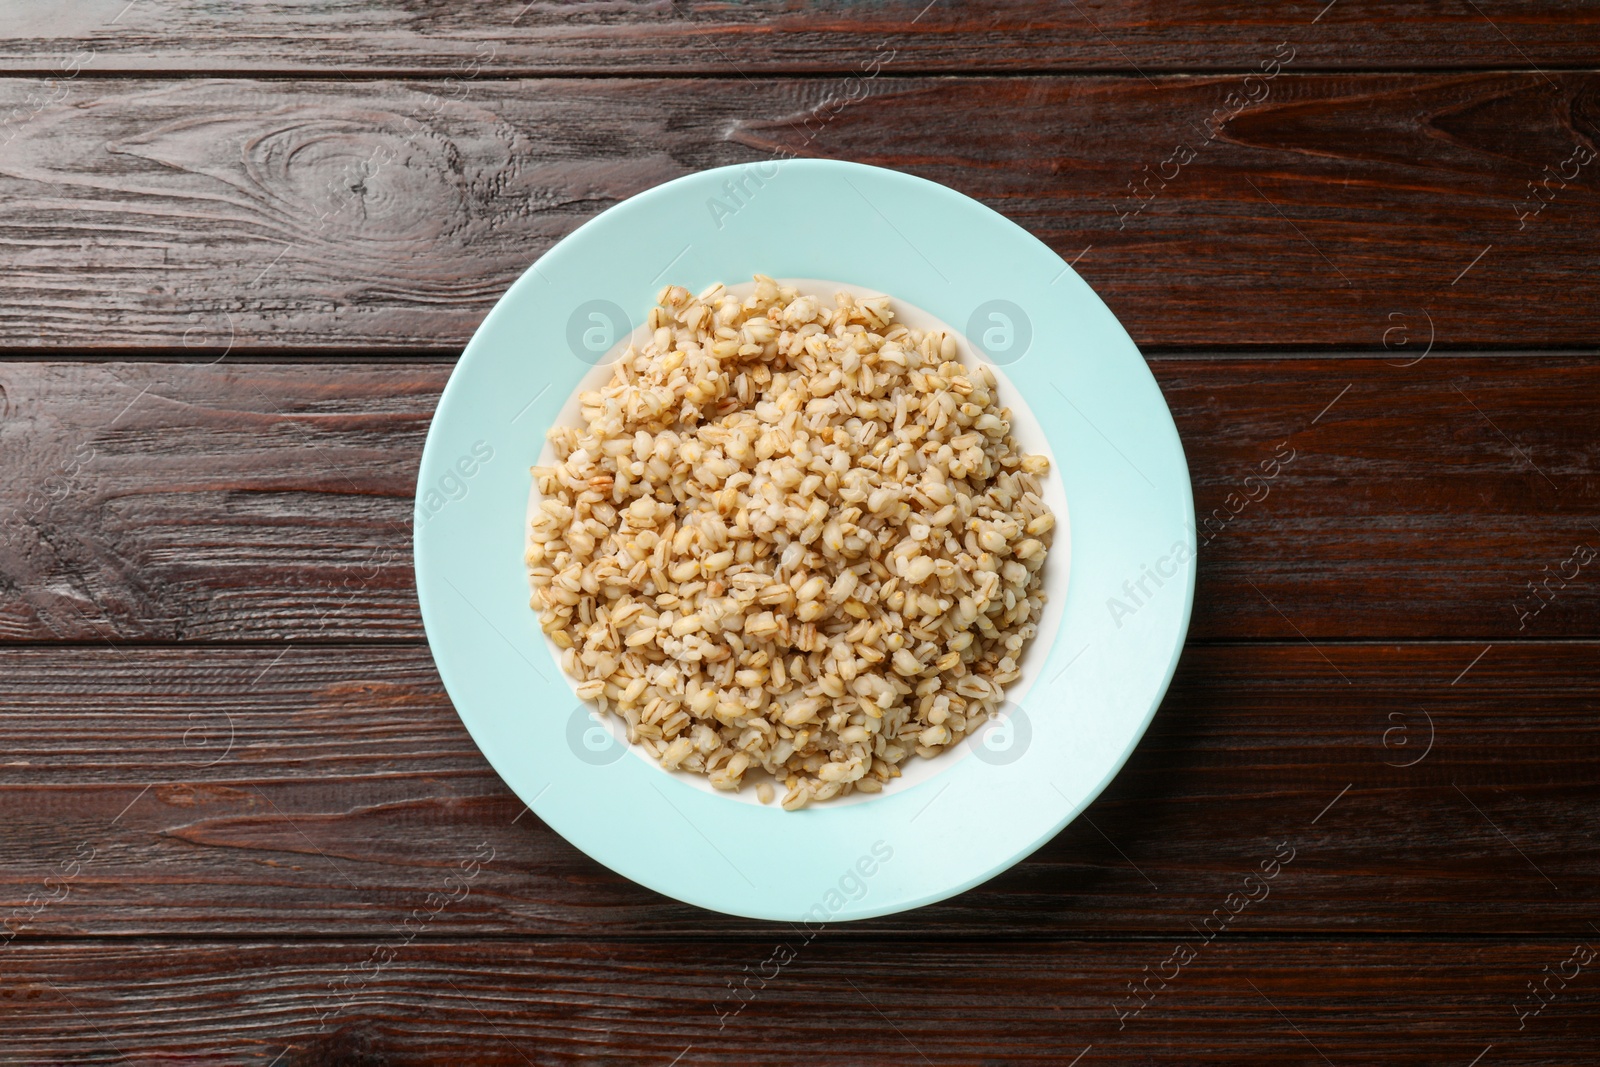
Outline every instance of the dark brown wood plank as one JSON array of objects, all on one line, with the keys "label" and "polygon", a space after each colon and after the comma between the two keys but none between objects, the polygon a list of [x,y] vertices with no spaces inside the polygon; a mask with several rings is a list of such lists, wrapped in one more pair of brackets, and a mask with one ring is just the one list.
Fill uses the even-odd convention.
[{"label": "dark brown wood plank", "polygon": [[706,2],[576,6],[543,0],[458,5],[436,0],[353,4],[334,0],[255,6],[242,13],[193,0],[92,0],[63,8],[19,0],[0,15],[0,65],[9,70],[52,71],[93,70],[353,72],[514,73],[598,72],[729,73],[920,71],[1250,69],[1280,41],[1293,41],[1306,66],[1316,68],[1543,66],[1590,65],[1600,24],[1592,7],[1581,3],[1443,5],[1387,0],[1309,0],[1287,4],[1176,2],[1153,8],[1126,0],[1085,0],[1064,6],[1035,0],[1003,0],[974,9],[960,4],[902,0],[870,4],[773,0],[735,4]]},{"label": "dark brown wood plank", "polygon": [[[1570,1065],[1600,1058],[1600,1001],[1593,988],[1597,936],[1585,927],[1560,940],[1526,942],[1445,941],[1341,944],[1268,940],[1202,946],[1137,1016],[1118,1017],[1137,1004],[1126,988],[1174,958],[1175,945],[1148,941],[981,944],[880,943],[861,939],[805,939],[804,932],[775,927],[764,939],[726,943],[402,943],[402,938],[324,944],[104,942],[12,948],[0,979],[0,1000],[7,1002],[7,1049],[31,1062],[172,1062],[193,1058],[259,1065],[392,1064],[706,1064],[797,1063],[1060,1064],[1307,1065],[1328,1063]],[[1560,970],[1574,978],[1550,978],[1547,1006],[1518,1025],[1516,1009],[1533,1002],[1526,986]],[[742,1011],[729,987],[750,977]]]},{"label": "dark brown wood plank", "polygon": [[1151,364],[1174,412],[1187,452],[1199,520],[1200,562],[1192,634],[1200,639],[1440,637],[1498,639],[1592,635],[1600,616],[1600,427],[1592,398],[1600,369],[1587,359],[1424,358],[1415,349],[1386,358],[1219,362],[1156,360]]},{"label": "dark brown wood plank", "polygon": [[[34,641],[420,638],[410,554],[410,504],[426,424],[450,368],[442,363],[236,363],[217,364],[0,362],[0,640]],[[1599,550],[1600,443],[1592,413],[1600,369],[1591,359],[1433,355],[1407,368],[1391,357],[1152,361],[1185,441],[1201,524],[1199,579],[1192,633],[1196,639],[1481,638],[1600,636],[1600,581],[1584,556]]]},{"label": "dark brown wood plank", "polygon": [[[459,726],[423,647],[0,650],[0,919],[20,943],[40,936],[252,935],[382,937],[478,860],[469,884],[428,924],[430,935],[755,936],[771,925],[712,916],[661,897],[599,867],[523,810]],[[1213,916],[1264,860],[1288,856],[1269,892],[1229,925],[1239,935],[1560,935],[1583,930],[1600,887],[1600,658],[1593,643],[1191,647],[1149,732],[1107,792],[1077,821],[1011,872],[953,900],[849,929],[887,937],[1181,935]]]},{"label": "dark brown wood plank", "polygon": [[1398,320],[1430,321],[1440,342],[1460,346],[1592,346],[1600,310],[1596,73],[1301,75],[1291,67],[1268,82],[1226,77],[879,78],[856,103],[819,79],[576,80],[443,82],[74,80],[58,95],[30,79],[0,81],[0,108],[18,108],[1,165],[0,345],[25,349],[158,348],[217,354],[227,350],[457,350],[510,282],[555,241],[603,208],[663,181],[702,168],[797,152],[898,167],[945,183],[996,207],[1074,261],[1142,344],[1165,346],[1381,346]]},{"label": "dark brown wood plank", "polygon": [[216,366],[137,363],[0,364],[0,393],[4,398],[0,540],[0,636],[15,640],[50,635],[70,640],[409,637],[421,635],[410,552],[411,503],[425,430],[450,368],[435,364],[276,365],[225,363]]}]

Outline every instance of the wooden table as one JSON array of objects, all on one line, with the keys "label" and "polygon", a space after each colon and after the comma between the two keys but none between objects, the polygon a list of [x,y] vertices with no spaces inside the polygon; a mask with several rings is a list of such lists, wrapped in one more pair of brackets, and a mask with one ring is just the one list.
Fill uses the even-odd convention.
[{"label": "wooden table", "polygon": [[[1183,3],[1009,0],[981,9],[927,1],[592,4],[305,0],[231,8],[192,0],[17,1],[0,18],[0,648],[0,1060],[6,1063],[617,1064],[1571,1064],[1600,1062],[1600,698],[1600,282],[1600,10],[1575,1]],[[409,555],[411,499],[424,431],[456,354],[509,281],[555,241],[611,204],[679,174],[780,153],[837,157],[900,168],[950,185],[1004,212],[1076,264],[1140,343],[1182,431],[1206,533],[1190,643],[1166,703],[1126,769],[1083,817],[1014,870],[950,902],[818,933],[707,914],[632,885],[566,845],[499,782],[456,720],[423,643]],[[1242,481],[1285,441],[1295,454],[1263,496]]]}]

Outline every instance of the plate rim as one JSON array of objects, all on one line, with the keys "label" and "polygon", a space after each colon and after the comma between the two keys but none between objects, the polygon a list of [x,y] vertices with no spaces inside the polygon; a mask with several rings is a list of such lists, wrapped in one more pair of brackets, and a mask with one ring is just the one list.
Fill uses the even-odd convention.
[{"label": "plate rim", "polygon": [[[414,567],[418,600],[431,655],[458,716],[487,762],[522,801],[579,851],[624,877],[670,897],[716,912],[772,921],[805,921],[805,914],[739,907],[735,901],[694,899],[698,894],[664,887],[659,879],[644,877],[595,854],[556,825],[517,785],[502,764],[506,754],[497,754],[475,726],[474,718],[458,695],[460,684],[451,682],[458,668],[453,652],[440,650],[448,636],[435,632],[444,611],[434,600],[430,571],[438,565],[432,558],[431,538],[425,534],[426,521],[421,510],[422,492],[439,466],[444,424],[450,421],[452,408],[461,402],[457,399],[467,388],[472,367],[491,358],[484,350],[496,342],[490,338],[498,318],[509,316],[508,304],[550,260],[582,240],[608,215],[630,204],[635,211],[729,172],[739,172],[770,162],[780,170],[776,173],[839,170],[847,178],[851,173],[885,175],[894,182],[911,182],[938,197],[954,198],[967,211],[972,205],[991,216],[987,221],[1001,224],[1011,239],[1024,238],[1058,265],[1061,273],[1077,276],[1070,265],[1027,230],[986,205],[944,185],[901,171],[836,160],[806,159],[735,164],[695,172],[661,183],[622,201],[585,222],[546,251],[511,284],[476,329],[442,392],[426,437],[414,502]],[[872,902],[867,899],[825,919],[829,922],[853,921],[907,911],[954,897],[1015,866],[1049,842],[1098,798],[1131,758],[1169,690],[1184,649],[1191,620],[1197,573],[1198,540],[1195,526],[1192,481],[1182,440],[1169,406],[1156,388],[1160,403],[1158,427],[1166,438],[1161,443],[1174,451],[1183,473],[1176,486],[1167,487],[1178,494],[1187,521],[1188,555],[1176,577],[1183,578],[1183,594],[1165,663],[1150,699],[1120,754],[1106,762],[1104,772],[1077,802],[1066,802],[1058,819],[1033,836],[1031,841],[997,863],[979,866],[967,877],[943,883],[923,893],[902,894],[890,900]],[[1121,323],[1086,282],[1082,286],[1099,305],[1106,319],[1121,333],[1146,376],[1155,384],[1147,362]],[[951,317],[937,307],[927,309],[949,322]],[[870,809],[881,801],[854,806]],[[518,557],[518,569],[525,571]]]}]

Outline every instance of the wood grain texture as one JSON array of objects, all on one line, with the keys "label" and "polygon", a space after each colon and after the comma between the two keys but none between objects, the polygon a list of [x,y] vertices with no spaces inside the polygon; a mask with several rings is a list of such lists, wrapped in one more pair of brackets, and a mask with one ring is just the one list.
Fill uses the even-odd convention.
[{"label": "wood grain texture", "polygon": [[[1289,4],[874,0],[608,3],[295,0],[232,7],[203,0],[11,0],[0,11],[0,583],[0,1063],[501,1064],[804,1064],[1561,1065],[1600,1062],[1600,824],[1600,427],[1595,422],[1600,314],[1600,10],[1574,1],[1293,0]],[[423,437],[455,352],[527,264],[604,208],[701,168],[794,155],[861,160],[932,178],[988,203],[1070,259],[1144,347],[1184,438],[1201,525],[1193,639],[1151,730],[1103,795],[1051,843],[984,886],[909,914],[820,929],[719,917],[661,897],[588,860],[507,791],[456,719],[421,637],[410,558],[411,500]]]},{"label": "wood grain texture", "polygon": [[22,71],[70,70],[73,58],[88,71],[365,72],[605,73],[614,71],[695,74],[850,73],[886,64],[889,70],[929,71],[1254,69],[1258,58],[1279,41],[1293,40],[1313,68],[1548,67],[1591,64],[1600,23],[1592,7],[1572,0],[1537,4],[1437,5],[1414,0],[1305,0],[1271,6],[1179,0],[1154,10],[1130,0],[1085,0],[1063,5],[1034,0],[1003,0],[976,8],[958,3],[899,0],[864,5],[840,1],[759,0],[749,3],[684,2],[611,5],[509,0],[464,5],[428,0],[357,3],[346,0],[251,5],[237,10],[193,0],[86,0],[64,7],[38,0],[11,0],[0,17],[0,65]]},{"label": "wood grain texture", "polygon": [[134,363],[0,364],[5,419],[0,425],[5,465],[0,630],[10,640],[48,634],[71,640],[406,637],[420,635],[410,555],[411,504],[423,438],[449,368],[437,365],[223,364],[213,366]]},{"label": "wood grain texture", "polygon": [[[382,937],[442,893],[454,899],[426,924],[426,936],[760,936],[774,924],[720,917],[668,900],[598,866],[554,834],[498,781],[454,716],[424,648],[297,647],[234,649],[0,650],[6,698],[0,710],[0,928],[18,937],[212,935]],[[959,897],[908,914],[850,924],[839,936],[925,937],[1144,936],[1181,934],[1213,914],[1273,854],[1291,854],[1269,892],[1229,927],[1232,934],[1563,935],[1586,928],[1599,885],[1600,787],[1591,771],[1600,755],[1600,661],[1593,643],[1472,644],[1211,646],[1188,649],[1167,699],[1133,757],[1086,815],[1014,869]]]},{"label": "wood grain texture", "polygon": [[509,283],[554,242],[606,207],[666,180],[704,168],[791,154],[837,157],[903,169],[948,184],[996,208],[1070,258],[1144,346],[1358,346],[1381,352],[1400,316],[1449,346],[1592,346],[1596,331],[1600,162],[1595,161],[1598,74],[1301,75],[1291,65],[1275,77],[883,78],[847,92],[827,80],[742,78],[412,82],[74,79],[0,81],[0,108],[12,108],[0,170],[0,346],[56,350],[152,348],[195,352],[457,350]]},{"label": "wood grain texture", "polygon": [[[1531,996],[1525,988],[1600,940],[1587,928],[1567,938],[1533,943],[1463,941],[1337,944],[1266,940],[1207,945],[1136,1016],[1118,1017],[1136,1003],[1125,988],[1171,959],[1171,943],[1083,941],[996,944],[803,940],[803,931],[774,931],[766,940],[680,945],[611,941],[594,944],[336,942],[325,944],[103,942],[12,948],[0,983],[8,1024],[0,1046],[27,1062],[220,1062],[286,1067],[358,1064],[725,1064],[1069,1064],[1181,1064],[1191,1067],[1349,1063],[1494,1065],[1572,1065],[1600,1057],[1600,1008],[1592,962],[1564,987],[1551,980],[1554,999],[1520,1029],[1514,1007]],[[736,1015],[730,985],[750,975],[746,1004]]]},{"label": "wood grain texture", "polygon": [[[404,360],[352,364],[223,362],[216,365],[131,362],[0,362],[0,640],[338,640],[421,637],[410,552],[411,506],[423,435],[449,366]],[[1448,356],[1436,353],[1409,367],[1396,358],[1158,359],[1151,362],[1185,441],[1201,527],[1194,639],[1506,638],[1600,637],[1600,563],[1582,560],[1600,548],[1600,443],[1592,413],[1600,366],[1577,358]],[[537,442],[506,429],[490,442],[509,463],[532,458]]]},{"label": "wood grain texture", "polygon": [[1151,363],[1177,421],[1188,456],[1200,528],[1200,571],[1192,633],[1197,639],[1398,637],[1511,638],[1589,635],[1600,618],[1600,575],[1593,560],[1599,551],[1600,427],[1593,415],[1593,361],[1431,356],[1407,367],[1416,350],[1402,358],[1218,361],[1158,360]]}]

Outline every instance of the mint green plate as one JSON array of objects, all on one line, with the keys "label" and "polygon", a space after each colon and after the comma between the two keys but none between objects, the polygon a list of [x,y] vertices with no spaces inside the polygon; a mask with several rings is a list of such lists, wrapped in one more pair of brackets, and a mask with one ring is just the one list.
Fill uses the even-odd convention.
[{"label": "mint green plate", "polygon": [[[597,861],[649,888],[701,907],[748,917],[818,923],[887,915],[951,897],[1011,867],[1054,836],[1101,792],[1140,739],[1172,677],[1189,620],[1194,586],[1193,504],[1183,450],[1163,397],[1131,339],[1097,295],[1050,249],[1004,217],[951,189],[898,172],[836,161],[792,159],[716,169],[669,182],[607,210],[555,246],[510,288],[477,331],[449,380],[427,438],[416,495],[415,554],[419,597],[430,646],[458,714],[493,767],[543,821]],[[581,381],[646,314],[662,284],[740,283],[756,274],[827,280],[887,293],[961,330],[1000,373],[1002,401],[1023,408],[1053,461],[1052,484],[1061,521],[1051,553],[1047,625],[1029,648],[1005,713],[961,746],[875,796],[851,797],[791,813],[661,770],[620,742],[578,702],[537,625],[523,562],[530,473],[549,429]]]}]

